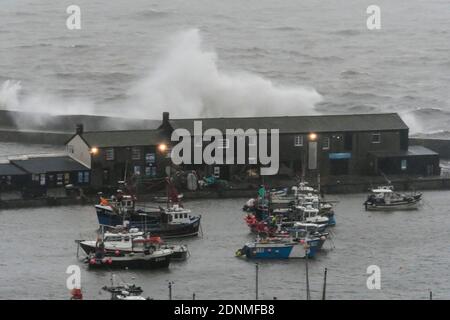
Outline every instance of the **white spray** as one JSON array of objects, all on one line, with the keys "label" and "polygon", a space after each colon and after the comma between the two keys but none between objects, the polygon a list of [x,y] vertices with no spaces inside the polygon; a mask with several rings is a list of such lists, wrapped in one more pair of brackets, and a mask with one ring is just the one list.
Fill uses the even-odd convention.
[{"label": "white spray", "polygon": [[140,111],[146,110],[147,116],[158,117],[164,111],[170,111],[174,117],[225,116],[297,115],[314,113],[314,105],[323,99],[313,88],[277,86],[269,80],[257,75],[246,72],[227,72],[219,69],[217,62],[217,54],[213,51],[208,51],[202,48],[202,40],[198,29],[193,29],[175,36],[172,40],[168,52],[151,73],[130,91],[130,97],[139,107]]},{"label": "white spray", "polygon": [[[314,105],[323,99],[313,88],[279,86],[258,75],[245,72],[229,72],[219,69],[217,54],[211,50],[205,50],[202,46],[202,40],[198,29],[192,29],[177,35],[173,38],[164,57],[154,68],[147,77],[137,82],[128,93],[128,97],[121,105],[121,111],[125,107],[127,111],[127,117],[160,119],[162,111],[169,111],[172,117],[254,116],[279,115],[298,115],[314,113]],[[50,114],[96,114],[99,108],[89,101],[77,99],[65,99],[44,93],[39,93],[23,96],[21,82],[7,81],[0,88],[0,109],[39,112]],[[120,114],[117,110],[111,110],[111,115]],[[46,121],[44,116],[38,121]],[[27,125],[18,123],[19,127]]]}]

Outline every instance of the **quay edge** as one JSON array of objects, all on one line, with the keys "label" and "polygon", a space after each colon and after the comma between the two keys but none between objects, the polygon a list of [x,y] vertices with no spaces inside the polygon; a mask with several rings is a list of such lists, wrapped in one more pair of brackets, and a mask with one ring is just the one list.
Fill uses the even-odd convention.
[{"label": "quay edge", "polygon": [[[98,196],[68,197],[50,197],[34,199],[19,199],[1,200],[1,193],[0,196],[0,210],[23,208],[60,206],[96,204],[98,201]],[[391,182],[395,189],[401,191],[419,190],[423,191],[428,190],[450,190],[450,178],[434,177],[435,178],[406,179],[392,180]],[[187,191],[183,191],[185,201],[186,200],[202,199],[249,198],[254,197],[256,192],[256,188],[234,188],[226,190],[201,190],[193,192]],[[323,184],[321,187],[327,195],[340,194],[365,193],[372,187],[383,183],[380,181],[365,182],[359,181],[352,182],[348,181],[344,183],[335,182]],[[150,202],[156,194],[142,194],[138,196],[141,202]],[[270,187],[282,187],[290,184],[279,185],[271,183]],[[291,184],[295,183],[292,180]]]}]

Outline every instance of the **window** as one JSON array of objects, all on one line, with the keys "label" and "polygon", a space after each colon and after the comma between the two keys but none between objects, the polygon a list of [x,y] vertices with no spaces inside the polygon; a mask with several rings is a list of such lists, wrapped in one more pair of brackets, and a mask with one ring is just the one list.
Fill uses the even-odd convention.
[{"label": "window", "polygon": [[133,147],[132,150],[132,160],[140,160],[141,158],[141,149],[137,147]]},{"label": "window", "polygon": [[299,136],[295,136],[295,140],[294,145],[297,146],[303,146],[303,136],[301,135],[297,135]]},{"label": "window", "polygon": [[56,184],[59,186],[63,185],[63,179],[64,175],[62,173],[58,173],[60,174],[57,174],[57,180]]},{"label": "window", "polygon": [[87,170],[85,173],[84,171],[84,183],[87,184],[90,182],[90,174]]},{"label": "window", "polygon": [[145,167],[145,174],[148,178],[149,177],[152,175],[152,167]]},{"label": "window", "polygon": [[327,150],[330,149],[330,138],[328,137],[324,137],[323,144],[322,143],[322,148],[323,150]]},{"label": "window", "polygon": [[111,161],[114,160],[114,150],[113,148],[109,148],[105,150],[105,157],[107,161]]},{"label": "window", "polygon": [[406,159],[402,159],[401,162],[401,170],[403,171],[407,170],[407,161]]},{"label": "window", "polygon": [[134,166],[134,174],[138,176],[141,175],[141,167],[139,166]]},{"label": "window", "polygon": [[69,154],[73,154],[74,152],[74,147],[71,145],[67,145],[67,151]]},{"label": "window", "polygon": [[46,175],[44,174],[40,174],[40,184],[41,186],[45,186],[46,184]]},{"label": "window", "polygon": [[81,184],[83,183],[84,179],[84,177],[83,172],[78,172],[78,183]]},{"label": "window", "polygon": [[220,176],[220,167],[214,167],[214,177],[219,178]]},{"label": "window", "polygon": [[229,140],[227,139],[219,139],[218,142],[218,148],[221,149],[225,149],[229,148]]},{"label": "window", "polygon": [[65,173],[64,176],[64,184],[66,185],[70,184],[70,175],[69,173]]},{"label": "window", "polygon": [[372,136],[372,143],[381,143],[381,134],[379,133],[373,133]]}]

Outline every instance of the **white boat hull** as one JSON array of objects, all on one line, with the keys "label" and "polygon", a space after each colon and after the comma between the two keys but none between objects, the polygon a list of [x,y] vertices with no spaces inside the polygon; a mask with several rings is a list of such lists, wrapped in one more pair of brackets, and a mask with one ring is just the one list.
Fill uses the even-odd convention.
[{"label": "white boat hull", "polygon": [[368,205],[366,206],[366,210],[371,211],[387,211],[408,210],[413,210],[417,209],[420,205],[420,201],[415,201],[411,202],[398,203],[386,204],[376,204]]}]

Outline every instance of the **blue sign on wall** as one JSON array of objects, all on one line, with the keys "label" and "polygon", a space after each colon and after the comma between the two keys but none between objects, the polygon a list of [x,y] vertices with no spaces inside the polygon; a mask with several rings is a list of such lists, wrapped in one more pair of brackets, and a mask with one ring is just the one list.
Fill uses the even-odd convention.
[{"label": "blue sign on wall", "polygon": [[329,153],[329,159],[350,159],[351,157],[351,153]]}]

